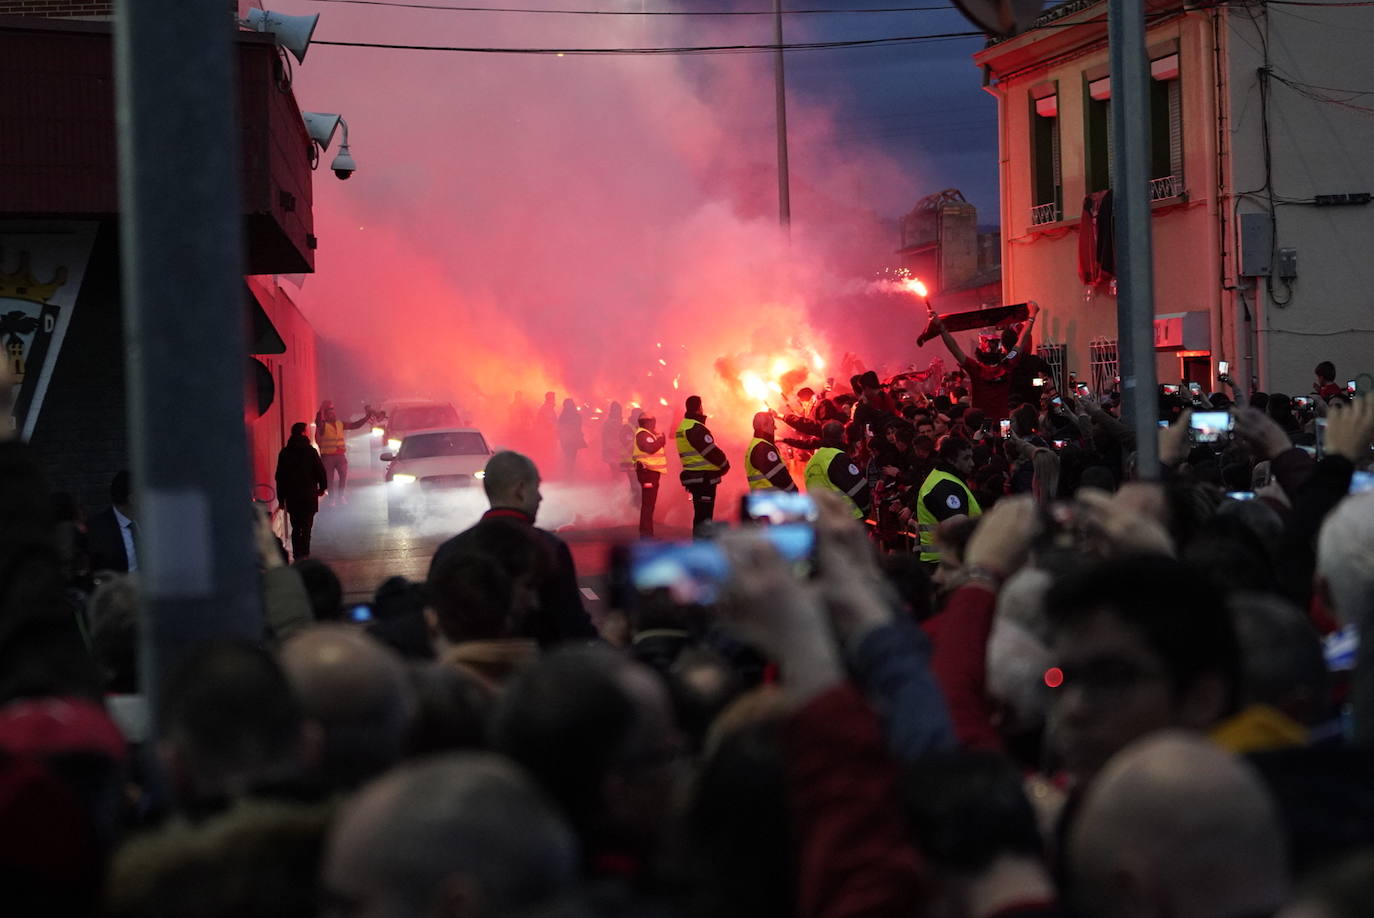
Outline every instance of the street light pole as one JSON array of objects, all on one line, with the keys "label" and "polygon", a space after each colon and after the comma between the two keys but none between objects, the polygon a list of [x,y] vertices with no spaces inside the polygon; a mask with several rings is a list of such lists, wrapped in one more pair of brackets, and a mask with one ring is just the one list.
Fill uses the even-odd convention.
[{"label": "street light pole", "polygon": [[261,638],[260,588],[251,532],[251,507],[244,416],[246,354],[241,249],[240,157],[234,101],[237,97],[230,12],[223,0],[120,0],[115,21],[115,42],[123,293],[130,451],[138,512],[140,586],[144,604],[141,664],[143,686],[156,710],[159,679],[192,645],[213,637]]},{"label": "street light pole", "polygon": [[1146,480],[1159,479],[1157,425],[1158,401],[1153,333],[1154,311],[1153,298],[1150,177],[1151,149],[1150,124],[1150,79],[1145,40],[1143,0],[1109,0],[1108,10],[1114,163],[1113,198],[1118,288],[1118,350],[1121,374],[1123,419],[1135,429],[1137,444],[1137,477]]},{"label": "street light pole", "polygon": [[779,213],[779,223],[790,236],[791,217],[789,163],[787,128],[786,93],[783,42],[782,0],[773,0],[775,53],[774,57],[775,95]]}]

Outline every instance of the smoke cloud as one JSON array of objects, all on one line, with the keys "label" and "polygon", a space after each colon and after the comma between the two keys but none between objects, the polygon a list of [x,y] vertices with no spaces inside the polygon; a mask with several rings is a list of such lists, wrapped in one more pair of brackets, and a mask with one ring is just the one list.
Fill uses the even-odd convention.
[{"label": "smoke cloud", "polygon": [[[744,376],[819,388],[853,354],[864,365],[894,368],[912,363],[925,312],[907,297],[873,294],[869,282],[897,245],[892,219],[918,196],[919,181],[873,150],[839,142],[832,109],[789,98],[793,221],[790,243],[777,221],[772,55],[760,54],[643,57],[519,56],[315,47],[296,70],[294,88],[302,109],[343,113],[359,171],[343,183],[326,171],[332,148],[315,179],[317,272],[295,296],[323,341],[323,395],[350,407],[408,395],[451,401],[496,443],[528,450],[548,463],[553,431],[532,433],[514,399],[522,392],[531,414],[547,390],[582,404],[588,448],[580,463],[600,469],[597,412],[613,400],[652,409],[670,434],[688,394],[702,395],[713,427],[735,459],[761,402],[781,408],[776,392],[750,393]],[[286,14],[323,13],[315,38],[472,46],[605,47],[769,43],[772,23],[764,16],[730,21],[451,13],[292,1],[274,4]],[[881,216],[857,204],[881,188],[892,209]],[[804,26],[789,22],[789,40],[805,40]]]}]

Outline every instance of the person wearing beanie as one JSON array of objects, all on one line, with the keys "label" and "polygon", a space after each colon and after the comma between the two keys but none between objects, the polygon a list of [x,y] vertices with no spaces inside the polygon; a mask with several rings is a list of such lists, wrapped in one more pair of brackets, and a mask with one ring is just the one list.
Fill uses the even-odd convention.
[{"label": "person wearing beanie", "polygon": [[808,492],[827,490],[833,491],[845,500],[853,517],[860,520],[864,518],[869,508],[871,496],[867,479],[846,451],[844,426],[839,421],[829,421],[823,426],[820,446],[814,453],[807,466],[805,478]]},{"label": "person wearing beanie", "polygon": [[679,480],[688,493],[693,506],[693,532],[695,536],[703,535],[713,519],[716,489],[723,476],[731,468],[728,459],[715,441],[710,431],[705,425],[705,417],[700,396],[692,394],[685,401],[685,416],[677,430],[675,438],[682,468]]}]

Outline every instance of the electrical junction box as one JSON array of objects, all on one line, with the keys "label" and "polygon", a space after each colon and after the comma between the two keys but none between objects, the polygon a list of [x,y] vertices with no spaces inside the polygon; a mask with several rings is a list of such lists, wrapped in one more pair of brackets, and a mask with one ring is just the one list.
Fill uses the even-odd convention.
[{"label": "electrical junction box", "polygon": [[1272,263],[1274,252],[1273,219],[1269,214],[1259,213],[1240,214],[1239,221],[1239,247],[1240,275],[1249,277],[1268,276],[1272,273]]},{"label": "electrical junction box", "polygon": [[1297,248],[1280,248],[1278,252],[1277,273],[1281,279],[1293,279],[1297,277]]}]

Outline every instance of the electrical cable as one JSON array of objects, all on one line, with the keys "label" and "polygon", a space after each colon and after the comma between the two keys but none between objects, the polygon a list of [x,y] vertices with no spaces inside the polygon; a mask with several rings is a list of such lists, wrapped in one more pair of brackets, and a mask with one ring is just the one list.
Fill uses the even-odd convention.
[{"label": "electrical cable", "polygon": [[887,46],[985,37],[981,30],[935,34],[821,42],[770,44],[761,44],[636,48],[534,48],[424,45],[370,42],[312,40],[312,45],[418,51],[435,51],[459,53],[573,56],[591,56],[676,55],[826,50]]},{"label": "electrical cable", "polygon": [[[404,0],[312,0],[314,2],[458,12],[476,12],[559,15],[611,16],[712,17],[774,16],[773,10],[728,10],[708,11],[686,10],[638,10],[543,9],[511,7],[457,6],[411,2]],[[782,10],[782,15],[818,15],[887,14],[913,12],[958,11],[953,5],[845,9],[826,8]]]}]

